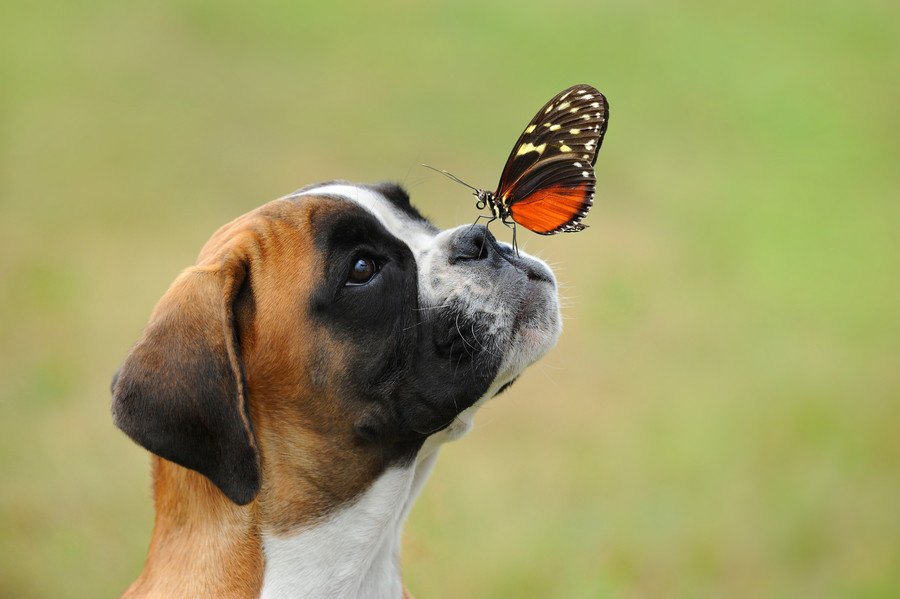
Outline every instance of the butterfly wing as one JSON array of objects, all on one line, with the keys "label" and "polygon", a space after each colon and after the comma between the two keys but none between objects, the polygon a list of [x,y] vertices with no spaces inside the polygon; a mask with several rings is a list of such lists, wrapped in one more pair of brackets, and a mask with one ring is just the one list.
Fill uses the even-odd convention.
[{"label": "butterfly wing", "polygon": [[525,174],[511,190],[508,202],[508,208],[514,220],[534,232],[547,235],[563,232],[577,232],[587,227],[581,221],[587,214],[592,204],[595,191],[595,178],[589,163],[575,160],[568,156],[561,155],[539,161]]},{"label": "butterfly wing", "polygon": [[609,109],[605,97],[593,87],[584,84],[571,87],[559,93],[539,110],[514,146],[505,166],[495,196],[510,213],[515,221],[533,231],[542,234],[579,231],[586,226],[580,223],[592,205],[595,187],[593,167],[607,127]]}]

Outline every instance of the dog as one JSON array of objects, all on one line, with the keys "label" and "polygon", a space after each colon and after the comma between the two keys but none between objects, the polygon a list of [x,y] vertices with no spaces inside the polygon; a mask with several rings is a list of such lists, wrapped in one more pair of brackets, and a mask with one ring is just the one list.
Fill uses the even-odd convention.
[{"label": "dog", "polygon": [[156,306],[148,324],[112,380],[112,412],[115,425],[151,453],[156,522],[143,571],[122,596],[136,597],[406,597],[399,565],[401,529],[412,504],[432,470],[440,444],[459,438],[470,428],[477,408],[509,387],[524,369],[552,348],[562,329],[555,277],[547,264],[496,240],[483,225],[466,225],[441,231],[419,213],[401,186],[387,183],[368,185],[331,182],[305,188],[255,209],[219,229],[202,248],[196,264],[180,274]]}]

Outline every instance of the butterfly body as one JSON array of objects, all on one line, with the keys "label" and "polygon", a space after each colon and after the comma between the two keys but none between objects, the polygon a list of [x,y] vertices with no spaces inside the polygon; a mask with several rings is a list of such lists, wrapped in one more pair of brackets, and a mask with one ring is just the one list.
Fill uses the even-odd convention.
[{"label": "butterfly body", "polygon": [[605,96],[590,85],[579,84],[562,91],[543,106],[529,123],[513,147],[502,172],[496,192],[473,188],[478,210],[490,208],[491,220],[499,219],[508,226],[519,224],[536,233],[548,235],[564,232],[577,232],[587,227],[581,222],[592,206],[596,183],[593,167],[608,124],[609,107]]},{"label": "butterfly body", "polygon": [[[477,189],[472,193],[477,197],[476,206],[478,210],[489,208],[491,214],[490,221],[499,219],[505,225],[510,226],[514,226],[516,222],[515,218],[512,213],[511,206],[502,198],[498,198],[495,192]],[[582,230],[588,226],[579,222],[574,222],[559,230],[554,230],[545,232],[535,231],[547,235],[559,232],[574,232]]]},{"label": "butterfly body", "polygon": [[496,198],[495,193],[485,190],[477,189],[472,193],[477,197],[476,206],[477,209],[482,210],[486,207],[490,209],[492,219],[501,219],[505,224],[509,224],[507,220],[510,215],[509,208]]}]

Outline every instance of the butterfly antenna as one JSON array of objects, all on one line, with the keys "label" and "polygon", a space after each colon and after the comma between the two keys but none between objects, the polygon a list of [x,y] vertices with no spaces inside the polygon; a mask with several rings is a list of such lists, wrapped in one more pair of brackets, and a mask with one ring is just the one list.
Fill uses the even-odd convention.
[{"label": "butterfly antenna", "polygon": [[421,165],[434,171],[442,174],[454,181],[463,185],[476,192],[479,192],[480,190],[474,187],[463,181],[451,173],[445,170],[438,169],[429,165],[422,163]]}]

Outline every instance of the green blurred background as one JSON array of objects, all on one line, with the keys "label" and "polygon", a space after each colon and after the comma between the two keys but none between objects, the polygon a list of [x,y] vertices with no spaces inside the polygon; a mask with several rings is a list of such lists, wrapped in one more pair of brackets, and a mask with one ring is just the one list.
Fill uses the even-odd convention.
[{"label": "green blurred background", "polygon": [[218,226],[253,207],[309,183],[334,178],[404,182],[422,210],[444,228],[475,219],[468,191],[417,165],[424,161],[450,170],[478,186],[492,187],[515,138],[540,105],[567,85],[590,82],[611,99],[611,125],[598,161],[598,195],[585,233],[547,238],[521,233],[520,244],[555,265],[565,299],[566,329],[555,351],[480,415],[469,438],[447,448],[406,529],[404,576],[413,593],[423,598],[670,597],[900,597],[900,167],[900,10],[896,2],[541,2],[383,2],[341,6],[290,2],[13,1],[0,4],[0,426],[0,597],[104,598],[120,592],[140,571],[152,524],[147,455],[113,428],[108,411],[110,377],[167,286]]}]

